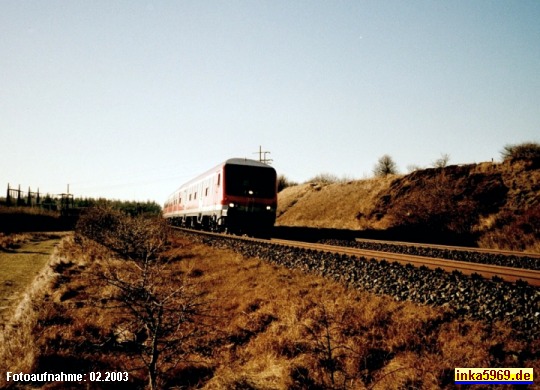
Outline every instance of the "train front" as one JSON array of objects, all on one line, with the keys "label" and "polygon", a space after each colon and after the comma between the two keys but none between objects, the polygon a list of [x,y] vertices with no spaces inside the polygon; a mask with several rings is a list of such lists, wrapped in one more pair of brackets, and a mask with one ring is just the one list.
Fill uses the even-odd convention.
[{"label": "train front", "polygon": [[226,208],[226,226],[229,231],[236,234],[245,234],[266,237],[270,236],[276,219],[277,197],[277,177],[275,169],[268,165],[254,160],[231,159],[224,165],[224,194],[223,203]]}]

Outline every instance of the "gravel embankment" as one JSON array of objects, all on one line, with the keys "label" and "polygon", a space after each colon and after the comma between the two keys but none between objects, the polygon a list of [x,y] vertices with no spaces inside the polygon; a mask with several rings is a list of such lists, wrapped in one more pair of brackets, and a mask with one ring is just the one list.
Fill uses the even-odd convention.
[{"label": "gravel embankment", "polygon": [[362,249],[422,256],[451,260],[479,263],[519,268],[535,270],[540,270],[540,259],[525,255],[521,256],[511,255],[482,253],[482,252],[445,249],[406,245],[359,241],[335,240],[321,240],[321,243],[331,245],[344,246]]},{"label": "gravel embankment", "polygon": [[537,338],[540,331],[540,289],[521,283],[510,283],[484,279],[478,276],[468,277],[458,272],[448,273],[438,270],[431,270],[424,267],[416,268],[412,266],[345,255],[332,254],[309,250],[286,247],[270,243],[248,242],[226,237],[220,238],[198,238],[206,244],[214,247],[231,249],[247,257],[257,257],[270,262],[293,269],[299,269],[329,277],[353,287],[378,294],[386,294],[392,296],[397,300],[406,300],[418,303],[445,307],[457,316],[463,316],[487,321],[506,320],[521,337]]}]

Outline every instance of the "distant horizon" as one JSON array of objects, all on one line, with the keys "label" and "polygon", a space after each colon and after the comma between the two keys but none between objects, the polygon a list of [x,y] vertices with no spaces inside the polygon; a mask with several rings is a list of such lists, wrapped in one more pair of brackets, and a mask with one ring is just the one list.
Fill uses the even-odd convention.
[{"label": "distant horizon", "polygon": [[[45,196],[58,197],[66,194],[71,195],[76,199],[85,199],[115,201],[124,202],[147,203],[158,203],[161,207],[171,193],[172,193],[179,187],[204,172],[199,172],[198,174],[182,183],[179,183],[177,187],[171,190],[169,194],[162,200],[154,199],[133,199],[111,198],[103,196],[89,196],[83,195],[79,196],[75,193],[70,192],[66,186],[66,192],[53,193],[49,192],[43,192],[38,188],[34,188],[30,187],[31,192],[36,193],[39,189],[40,196]],[[334,177],[338,181],[354,181],[371,180],[377,178],[373,173],[370,177],[364,177],[360,178],[356,177],[340,176],[328,171],[323,171],[305,180],[306,181],[297,182],[291,179],[285,174],[277,172],[278,178],[283,175],[287,179],[297,185],[307,184],[311,182],[319,176],[328,175]],[[505,162],[501,156],[501,160],[483,161],[468,163],[452,164],[451,159],[445,167],[469,165],[475,165],[487,163],[494,164],[501,164]],[[400,171],[395,175],[407,175],[415,171],[429,169],[435,169],[433,162],[428,166],[418,166],[413,169],[406,172]],[[19,190],[19,185],[11,186],[11,183],[6,183],[6,191],[5,195],[1,195],[0,199],[7,200],[6,196],[9,184],[11,189],[15,189]],[[26,189],[21,184],[20,188],[21,192],[28,194],[28,185]],[[260,160],[244,157],[247,159],[258,161]],[[519,145],[517,144],[506,144],[509,145]],[[239,157],[230,157],[233,158],[241,158]],[[207,168],[211,169],[212,167]]]}]

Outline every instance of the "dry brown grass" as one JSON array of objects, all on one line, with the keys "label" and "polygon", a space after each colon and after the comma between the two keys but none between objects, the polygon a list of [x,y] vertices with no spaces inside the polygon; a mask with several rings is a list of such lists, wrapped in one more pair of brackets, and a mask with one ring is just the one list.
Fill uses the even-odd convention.
[{"label": "dry brown grass", "polygon": [[392,181],[396,176],[390,175],[384,178],[380,178],[329,184],[319,183],[309,183],[287,188],[279,193],[277,226],[298,226],[321,227],[347,229],[386,228],[376,222],[367,219],[370,214],[376,201],[382,192],[388,189]]},{"label": "dry brown grass", "polygon": [[[185,356],[178,366],[162,377],[164,387],[179,386],[212,389],[236,389],[399,388],[453,388],[453,368],[458,367],[533,367],[540,370],[540,346],[538,340],[526,341],[515,339],[504,325],[450,319],[443,310],[404,302],[396,302],[390,298],[352,290],[317,276],[278,267],[254,258],[246,259],[228,250],[218,250],[194,243],[182,236],[176,236],[172,247],[162,255],[176,272],[181,273],[204,294],[204,311],[195,326],[206,330],[186,345]],[[100,268],[114,264],[120,266],[124,260],[111,260],[110,253],[100,246],[65,239],[59,262],[53,267],[57,274],[48,293],[42,289],[32,299],[40,303],[33,308],[35,313],[24,326],[13,330],[12,339],[28,340],[22,345],[13,345],[9,368],[17,367],[26,372],[52,370],[60,363],[66,371],[85,370],[129,370],[134,385],[141,386],[145,383],[145,372],[138,369],[133,355],[113,341],[126,314],[120,310],[107,307],[106,300],[114,292],[95,277]],[[61,384],[50,384],[46,388],[62,388]],[[27,356],[25,362],[16,360],[23,355]]]},{"label": "dry brown grass", "polygon": [[513,161],[502,163],[484,163],[433,169],[419,170],[407,175],[399,175],[378,179],[372,179],[330,184],[310,183],[287,188],[279,193],[277,226],[286,226],[364,230],[370,229],[381,230],[394,229],[401,232],[419,232],[414,236],[405,239],[430,240],[424,236],[426,232],[438,232],[434,240],[443,241],[446,231],[458,235],[464,243],[471,244],[475,242],[482,247],[520,250],[538,252],[540,237],[538,224],[534,220],[540,209],[540,169],[529,161]]}]

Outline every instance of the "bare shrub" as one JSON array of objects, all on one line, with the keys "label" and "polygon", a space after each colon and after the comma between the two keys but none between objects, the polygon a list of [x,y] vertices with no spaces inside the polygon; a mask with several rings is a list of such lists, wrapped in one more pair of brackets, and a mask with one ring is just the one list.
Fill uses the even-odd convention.
[{"label": "bare shrub", "polygon": [[80,234],[109,248],[114,250],[118,250],[120,245],[117,239],[117,232],[121,231],[121,226],[126,216],[119,211],[111,208],[98,206],[90,208],[79,218],[75,228],[76,233]]},{"label": "bare shrub", "polygon": [[104,271],[98,274],[98,278],[114,288],[114,292],[105,308],[121,309],[125,315],[118,331],[121,341],[133,343],[136,352],[148,373],[148,385],[150,389],[155,389],[163,373],[174,368],[186,355],[185,341],[199,333],[192,325],[201,305],[194,287],[186,282],[181,274],[173,272],[168,261],[158,257],[168,243],[169,228],[164,219],[160,218],[131,217],[121,212],[108,208],[94,208],[81,217],[77,226],[77,232],[108,247],[129,261],[119,262],[108,261]]},{"label": "bare shrub", "polygon": [[342,338],[342,330],[343,326],[337,313],[333,313],[327,309],[326,305],[322,304],[316,304],[315,317],[303,325],[308,334],[308,340],[312,343],[311,351],[315,356],[321,370],[326,373],[329,379],[329,383],[324,384],[329,388],[344,388],[346,381],[352,379],[346,374],[345,362],[351,354],[358,355],[358,353],[345,344]]},{"label": "bare shrub", "polygon": [[298,184],[298,183],[295,182],[288,179],[285,175],[282,174],[278,176],[277,181],[277,191],[280,192],[286,188],[294,186]]},{"label": "bare shrub", "polygon": [[376,164],[373,169],[374,175],[377,177],[385,177],[385,176],[398,173],[397,165],[394,161],[391,156],[385,154],[380,158]]},{"label": "bare shrub", "polygon": [[136,260],[146,261],[156,256],[164,247],[168,243],[169,228],[165,220],[159,217],[149,218],[142,216],[131,217],[126,214],[108,207],[96,207],[88,210],[79,220],[76,227],[76,232],[109,248],[123,256]]},{"label": "bare shrub", "polygon": [[338,176],[334,174],[330,173],[321,173],[308,180],[307,182],[312,183],[331,184],[336,183],[340,181]]},{"label": "bare shrub", "polygon": [[532,142],[527,142],[520,144],[511,144],[505,145],[502,151],[501,150],[501,155],[504,161],[509,161],[524,160],[533,161],[537,162],[540,161],[540,144]]},{"label": "bare shrub", "polygon": [[122,309],[126,317],[119,325],[117,332],[118,342],[132,344],[137,355],[147,371],[149,389],[154,389],[162,386],[161,380],[164,374],[173,369],[189,355],[189,348],[185,347],[191,339],[202,334],[203,330],[200,321],[195,327],[195,319],[200,313],[203,304],[194,285],[190,284],[179,274],[172,272],[168,262],[146,259],[139,263],[131,261],[120,266],[109,266],[105,272],[99,276],[116,290],[109,303],[114,309]]},{"label": "bare shrub", "polygon": [[118,238],[122,245],[122,254],[129,257],[134,260],[146,262],[151,260],[156,257],[161,250],[163,250],[168,242],[169,231],[169,227],[164,218],[149,218],[138,216],[124,219],[124,223],[120,226],[122,230],[118,232]]},{"label": "bare shrub", "polygon": [[450,155],[445,153],[446,154],[441,154],[441,157],[434,161],[432,165],[435,168],[443,168],[447,166],[450,159]]},{"label": "bare shrub", "polygon": [[423,169],[422,167],[416,164],[411,164],[406,166],[407,170],[410,173]]}]

